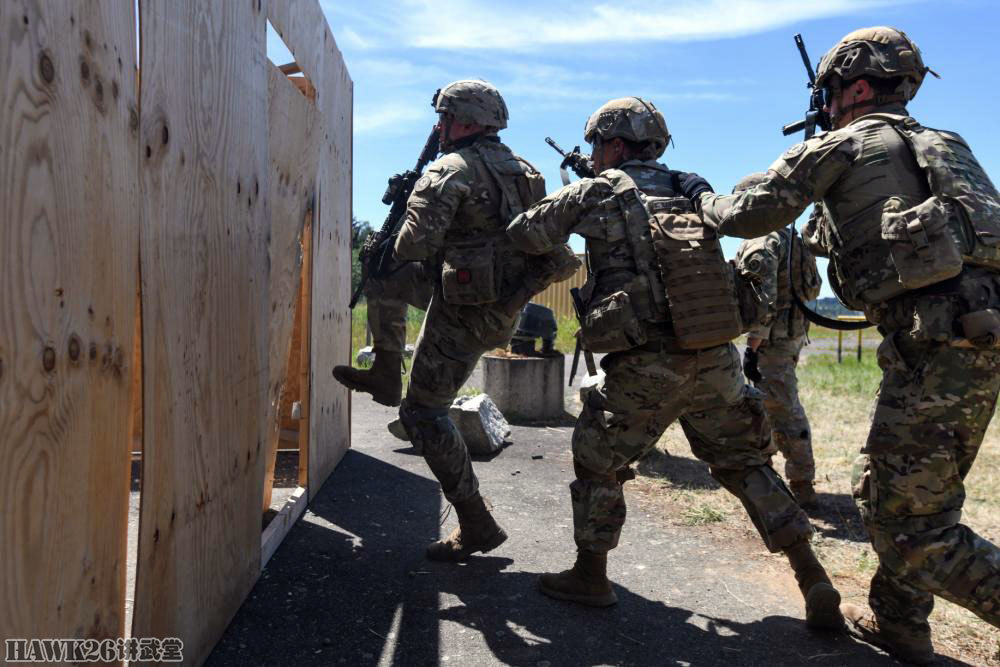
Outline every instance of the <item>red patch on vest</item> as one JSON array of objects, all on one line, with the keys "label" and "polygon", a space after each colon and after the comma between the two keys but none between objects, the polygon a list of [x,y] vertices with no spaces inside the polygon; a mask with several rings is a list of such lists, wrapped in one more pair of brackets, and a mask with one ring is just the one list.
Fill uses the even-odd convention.
[{"label": "red patch on vest", "polygon": [[459,269],[456,276],[458,284],[468,284],[472,282],[472,278],[471,271],[467,269]]}]

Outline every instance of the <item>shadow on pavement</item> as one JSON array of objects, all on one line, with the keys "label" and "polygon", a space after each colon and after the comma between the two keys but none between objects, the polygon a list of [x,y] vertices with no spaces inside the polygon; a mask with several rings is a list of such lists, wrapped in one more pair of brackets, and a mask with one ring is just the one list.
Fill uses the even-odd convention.
[{"label": "shadow on pavement", "polygon": [[820,508],[808,512],[816,531],[824,537],[862,543],[867,543],[869,538],[856,505],[852,497],[847,494],[817,493]]},{"label": "shadow on pavement", "polygon": [[439,598],[433,587],[418,585],[426,574],[423,547],[438,537],[441,501],[438,483],[351,449],[310,506],[306,517],[292,529],[206,663],[210,665],[283,664],[328,664],[343,659],[349,664],[371,664],[378,660],[390,634],[401,638],[395,645],[406,644],[408,655],[396,657],[400,664],[437,664],[439,652],[437,611]]},{"label": "shadow on pavement", "polygon": [[[743,623],[708,617],[644,597],[616,584],[619,603],[612,608],[594,609],[546,598],[536,591],[537,573],[503,571],[514,563],[507,558],[483,557],[470,560],[458,574],[443,579],[442,593],[447,593],[438,616],[442,621],[452,621],[481,634],[497,662],[513,665],[576,665],[621,664],[650,665],[679,664],[892,664],[887,657],[842,635],[813,635],[810,643],[797,642],[794,637],[809,634],[801,620],[783,616],[771,616],[755,622]],[[474,662],[475,655],[451,656],[460,661]],[[811,649],[809,653],[800,653],[805,645]]]},{"label": "shadow on pavement", "polygon": [[[428,562],[423,555],[425,545],[439,536],[442,503],[437,482],[352,449],[279,549],[206,663],[210,665],[282,664],[415,665],[574,665],[617,664],[656,665],[891,664],[885,656],[844,636],[810,635],[801,620],[777,615],[746,623],[710,617],[646,597],[639,591],[616,586],[620,602],[610,609],[593,609],[545,598],[536,589],[537,573],[522,571],[510,557],[479,556],[459,564]],[[650,571],[649,578],[682,578],[685,574],[665,563],[662,571]],[[533,553],[536,567],[554,558],[529,546],[518,558]],[[505,553],[515,553],[516,543]]]}]

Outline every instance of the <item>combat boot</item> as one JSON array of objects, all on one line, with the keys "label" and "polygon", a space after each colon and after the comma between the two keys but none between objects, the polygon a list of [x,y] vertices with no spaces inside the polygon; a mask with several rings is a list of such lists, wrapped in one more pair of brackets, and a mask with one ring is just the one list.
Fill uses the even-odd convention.
[{"label": "combat boot", "polygon": [[840,595],[830,580],[825,570],[814,553],[808,540],[802,539],[784,550],[792,567],[801,592],[805,601],[807,626],[814,629],[833,630],[843,630],[844,620],[839,609]]},{"label": "combat boot", "polygon": [[812,481],[793,481],[789,483],[790,489],[799,507],[805,510],[813,510],[819,508],[818,498]]},{"label": "combat boot", "polygon": [[473,497],[453,504],[459,519],[459,526],[446,538],[430,544],[426,551],[426,558],[437,561],[462,561],[475,552],[486,553],[501,545],[508,537],[504,530],[496,523],[481,495],[477,492]]},{"label": "combat boot", "polygon": [[880,624],[873,613],[853,604],[845,603],[840,608],[845,619],[848,633],[862,641],[885,651],[894,657],[909,663],[924,665],[936,663],[936,658],[929,634],[917,633],[910,631],[892,629],[884,624]]},{"label": "combat boot", "polygon": [[401,375],[402,355],[398,352],[380,351],[376,350],[373,364],[370,369],[356,369],[350,366],[340,365],[334,367],[333,376],[342,384],[353,390],[372,394],[373,400],[383,405],[394,407],[400,405],[402,392],[402,380]]},{"label": "combat boot", "polygon": [[573,568],[557,573],[542,574],[539,578],[539,589],[543,594],[556,599],[576,602],[587,606],[604,607],[617,604],[617,597],[607,576],[607,554],[579,550]]}]

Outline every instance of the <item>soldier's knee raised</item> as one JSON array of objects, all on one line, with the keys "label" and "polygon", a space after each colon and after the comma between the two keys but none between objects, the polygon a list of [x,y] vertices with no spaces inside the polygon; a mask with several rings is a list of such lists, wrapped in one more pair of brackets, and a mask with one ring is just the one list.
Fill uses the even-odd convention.
[{"label": "soldier's knee raised", "polygon": [[413,443],[422,447],[424,453],[432,455],[438,451],[443,444],[447,442],[456,430],[448,415],[447,408],[425,408],[418,406],[412,406],[404,399],[401,404],[399,411],[400,421]]}]

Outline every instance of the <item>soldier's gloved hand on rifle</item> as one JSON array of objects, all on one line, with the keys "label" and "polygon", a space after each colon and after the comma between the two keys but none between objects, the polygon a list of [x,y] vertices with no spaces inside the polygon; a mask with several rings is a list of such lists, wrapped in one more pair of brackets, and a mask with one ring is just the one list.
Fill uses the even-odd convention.
[{"label": "soldier's gloved hand on rifle", "polygon": [[758,365],[759,356],[756,347],[753,347],[748,343],[743,356],[743,367],[744,375],[751,381],[756,384],[761,382],[763,378],[760,372]]}]

